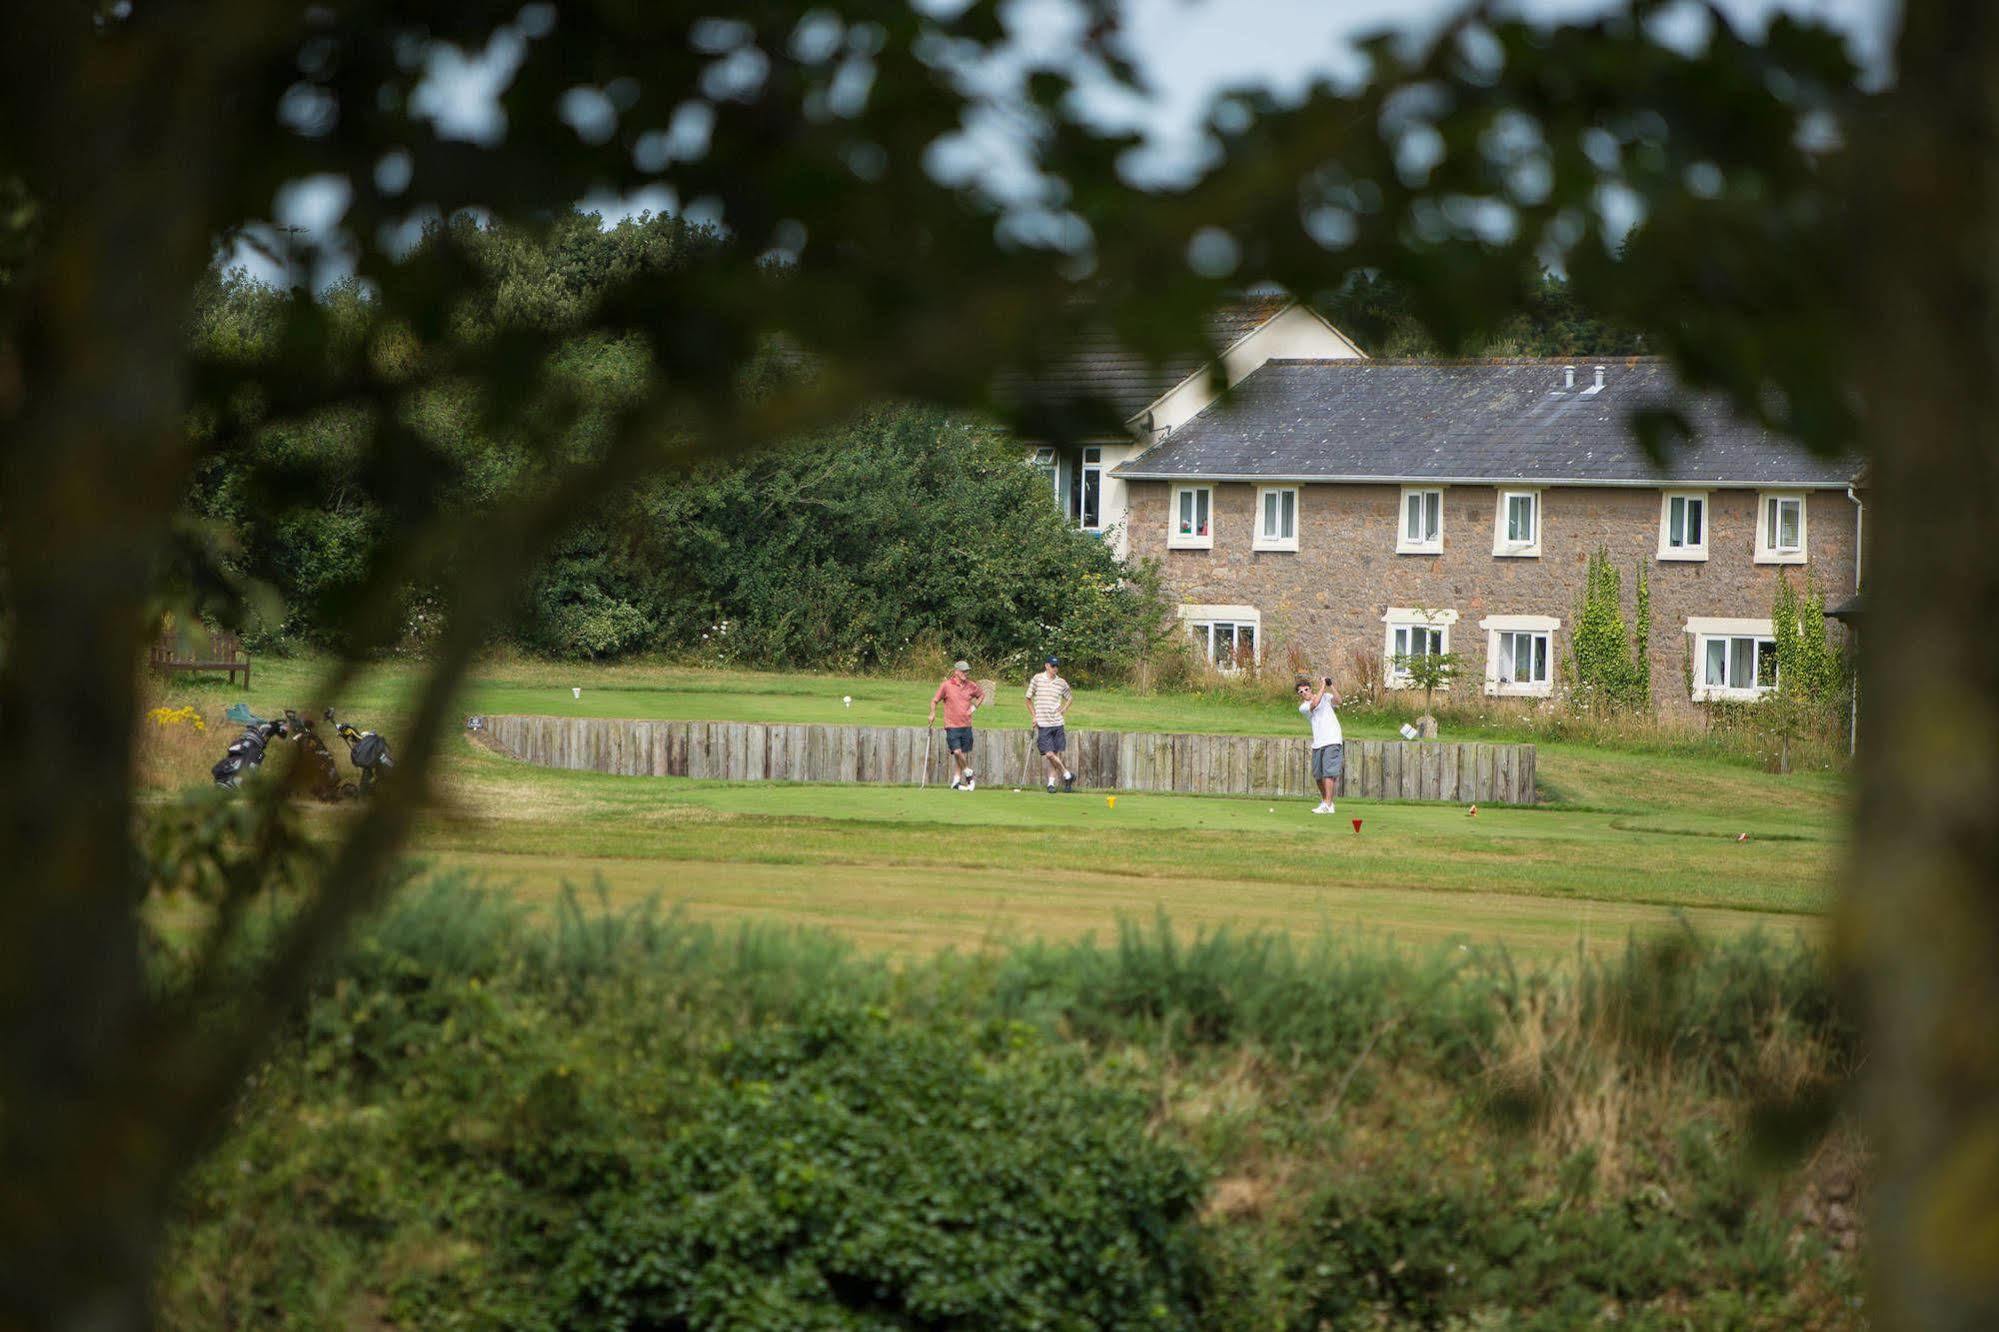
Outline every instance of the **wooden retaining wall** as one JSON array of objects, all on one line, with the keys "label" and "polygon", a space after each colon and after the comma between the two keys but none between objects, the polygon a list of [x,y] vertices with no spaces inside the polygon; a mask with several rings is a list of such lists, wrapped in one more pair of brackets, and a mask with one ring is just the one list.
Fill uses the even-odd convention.
[{"label": "wooden retaining wall", "polygon": [[[924,728],[494,716],[483,719],[489,740],[509,754],[537,765],[638,776],[668,776],[743,781],[861,782],[914,785],[923,780]],[[1307,738],[1145,733],[1070,730],[1067,758],[1081,785],[1098,789],[1269,796],[1310,796]],[[1533,745],[1348,740],[1340,796],[1529,805],[1535,801],[1535,749]],[[978,731],[974,767],[982,785],[1040,785],[1046,772],[1025,727]],[[933,731],[927,782],[948,786],[951,768],[941,731]]]}]

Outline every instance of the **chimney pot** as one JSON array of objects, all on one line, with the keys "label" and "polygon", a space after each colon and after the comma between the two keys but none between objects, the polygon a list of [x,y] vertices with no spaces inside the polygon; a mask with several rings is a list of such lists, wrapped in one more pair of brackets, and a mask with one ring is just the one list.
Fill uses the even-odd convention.
[{"label": "chimney pot", "polygon": [[1594,387],[1601,390],[1604,386],[1605,382],[1606,367],[1602,365],[1598,365],[1594,367]]},{"label": "chimney pot", "polygon": [[1563,385],[1564,389],[1573,389],[1575,377],[1575,369],[1574,365],[1564,366],[1563,377]]}]

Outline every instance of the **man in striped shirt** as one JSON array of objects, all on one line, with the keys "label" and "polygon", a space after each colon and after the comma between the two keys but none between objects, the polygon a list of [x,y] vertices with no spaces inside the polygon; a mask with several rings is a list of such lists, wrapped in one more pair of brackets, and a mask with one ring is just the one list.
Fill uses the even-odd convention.
[{"label": "man in striped shirt", "polygon": [[1025,695],[1035,730],[1036,747],[1043,757],[1048,769],[1047,792],[1056,794],[1058,779],[1064,792],[1073,790],[1075,777],[1065,762],[1066,740],[1065,718],[1073,697],[1070,684],[1058,674],[1059,660],[1051,654],[1046,660],[1044,670],[1030,678]]}]

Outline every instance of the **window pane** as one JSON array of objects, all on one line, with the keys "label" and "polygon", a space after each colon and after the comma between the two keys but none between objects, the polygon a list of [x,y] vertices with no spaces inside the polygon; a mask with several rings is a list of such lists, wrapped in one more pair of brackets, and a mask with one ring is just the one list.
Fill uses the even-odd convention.
[{"label": "window pane", "polygon": [[1774,688],[1777,683],[1777,659],[1773,640],[1755,640],[1756,658],[1755,684],[1763,688]]},{"label": "window pane", "polygon": [[1179,508],[1178,531],[1180,535],[1190,535],[1193,529],[1192,523],[1193,493],[1189,491],[1182,491],[1179,496]]},{"label": "window pane", "polygon": [[1534,495],[1516,495],[1508,497],[1508,541],[1512,544],[1532,544],[1534,537]]},{"label": "window pane", "polygon": [[1686,529],[1686,545],[1699,547],[1704,541],[1704,499],[1688,499],[1687,504]]},{"label": "window pane", "polygon": [[1081,526],[1094,529],[1101,525],[1101,468],[1089,467],[1084,470],[1081,491]]},{"label": "window pane", "polygon": [[1800,505],[1796,500],[1779,502],[1778,508],[1779,518],[1779,531],[1778,548],[1788,550],[1798,549],[1800,543]]},{"label": "window pane", "polygon": [[1290,540],[1296,535],[1296,509],[1297,495],[1295,491],[1284,491],[1281,496],[1282,517],[1281,530],[1282,539]]},{"label": "window pane", "polygon": [[1703,683],[1709,686],[1720,687],[1726,685],[1726,672],[1725,668],[1727,647],[1727,639],[1713,638],[1706,641],[1705,663]]},{"label": "window pane", "polygon": [[1245,665],[1253,665],[1255,660],[1255,643],[1256,629],[1253,624],[1244,623],[1236,625],[1235,648],[1235,655],[1237,663]]},{"label": "window pane", "polygon": [[1533,668],[1530,678],[1535,683],[1545,683],[1549,680],[1548,665],[1549,638],[1546,634],[1533,637],[1533,649],[1534,653]]},{"label": "window pane", "polygon": [[1209,506],[1210,492],[1204,489],[1195,492],[1196,510],[1196,522],[1195,535],[1208,536],[1209,528]]},{"label": "window pane", "polygon": [[1405,539],[1412,544],[1423,540],[1423,495],[1411,492],[1406,498],[1405,511]]},{"label": "window pane", "polygon": [[1668,546],[1674,548],[1682,547],[1687,544],[1687,500],[1682,497],[1672,497],[1669,501]]},{"label": "window pane", "polygon": [[1779,501],[1773,498],[1767,501],[1765,515],[1765,537],[1767,545],[1774,548],[1779,544],[1779,523],[1778,519]]},{"label": "window pane", "polygon": [[1728,683],[1730,687],[1741,688],[1749,686],[1755,680],[1755,639],[1742,637],[1729,639],[1729,672]]},{"label": "window pane", "polygon": [[1434,543],[1440,538],[1441,500],[1440,493],[1431,493],[1423,496],[1425,516],[1424,536],[1426,541]]}]

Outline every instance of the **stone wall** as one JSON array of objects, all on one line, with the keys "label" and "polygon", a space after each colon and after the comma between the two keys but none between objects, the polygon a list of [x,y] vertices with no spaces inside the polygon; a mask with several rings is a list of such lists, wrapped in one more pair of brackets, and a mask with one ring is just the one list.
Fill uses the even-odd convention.
[{"label": "stone wall", "polygon": [[1660,490],[1634,488],[1542,488],[1540,556],[1500,557],[1493,555],[1497,494],[1492,486],[1445,487],[1442,554],[1406,555],[1396,553],[1401,487],[1394,485],[1300,485],[1297,553],[1251,550],[1256,486],[1246,483],[1214,483],[1213,550],[1167,548],[1169,482],[1131,482],[1130,547],[1134,557],[1158,560],[1170,595],[1180,604],[1242,604],[1258,608],[1265,668],[1285,669],[1293,648],[1315,667],[1347,677],[1354,647],[1382,655],[1387,633],[1381,617],[1390,606],[1457,611],[1448,646],[1462,659],[1459,690],[1482,688],[1488,639],[1477,623],[1486,616],[1533,615],[1560,619],[1551,644],[1557,662],[1566,655],[1588,556],[1604,548],[1623,575],[1626,617],[1631,618],[1636,568],[1648,573],[1652,600],[1651,653],[1654,699],[1664,711],[1694,708],[1687,683],[1692,639],[1682,631],[1690,616],[1768,619],[1780,571],[1802,592],[1808,572],[1832,605],[1852,593],[1855,567],[1855,510],[1841,491],[1811,491],[1806,504],[1806,564],[1783,566],[1754,563],[1758,491],[1708,491],[1709,558],[1703,563],[1659,560]]}]

